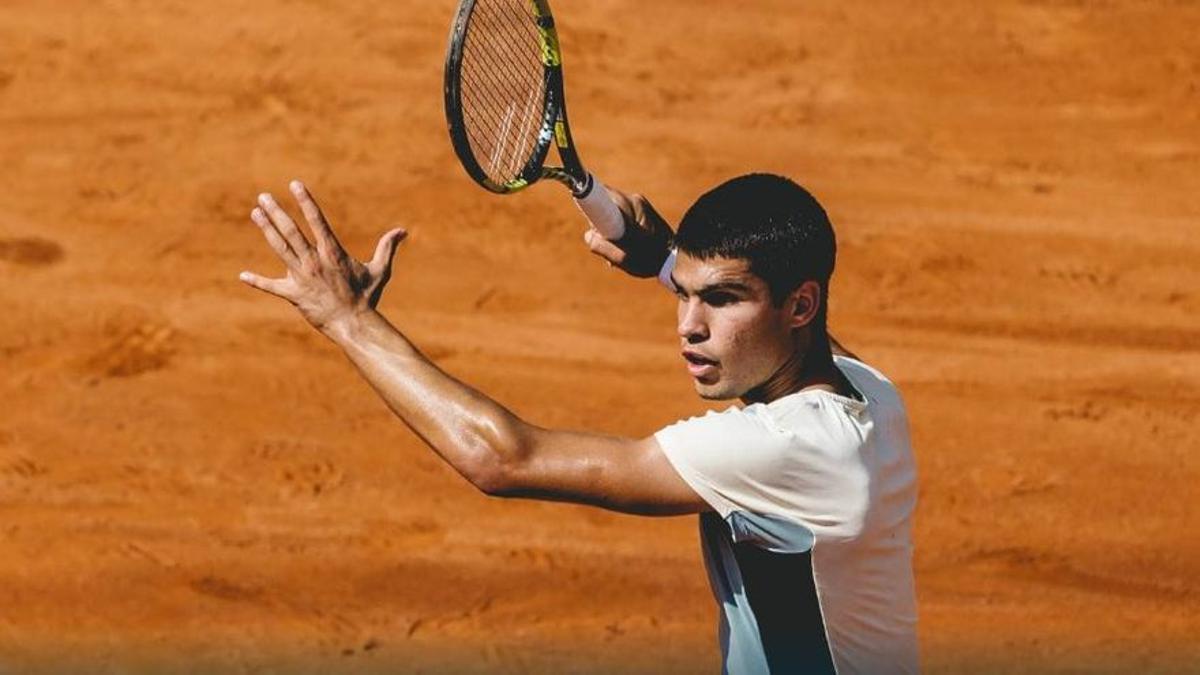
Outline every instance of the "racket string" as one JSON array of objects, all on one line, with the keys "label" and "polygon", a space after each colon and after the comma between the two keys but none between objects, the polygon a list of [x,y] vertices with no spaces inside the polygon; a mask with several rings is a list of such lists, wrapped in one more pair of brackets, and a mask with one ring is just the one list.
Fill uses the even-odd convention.
[{"label": "racket string", "polygon": [[[479,57],[479,68],[469,71],[472,90],[485,105],[476,107],[487,128],[478,128],[472,136],[485,154],[486,162],[492,174],[504,178],[512,177],[523,168],[525,157],[521,156],[522,140],[529,140],[528,132],[533,111],[530,103],[541,94],[541,74],[535,71],[537,87],[531,87],[529,78],[512,66],[512,59],[502,58],[512,54],[499,54],[490,50],[474,50]],[[521,8],[515,13],[511,4],[498,8],[492,3],[483,2],[477,5],[480,32],[473,31],[476,42],[483,35],[490,37],[487,46],[506,46],[527,45],[538,36],[528,34],[522,35],[517,21],[524,20],[527,28],[530,19]],[[525,94],[524,110],[519,109],[522,103],[518,97]],[[509,9],[503,16],[499,15],[494,9]],[[509,100],[501,100],[504,93],[509,95]]]},{"label": "racket string", "polygon": [[490,72],[503,74],[508,84],[519,84],[529,71],[522,72],[512,57],[517,56],[520,52],[515,47],[537,45],[538,37],[532,26],[532,16],[525,11],[519,9],[514,13],[510,4],[508,14],[503,18],[496,16],[495,11],[489,11],[495,4],[485,2],[477,5],[482,11],[480,19],[486,34],[495,40],[488,46],[507,47],[502,54],[498,51],[480,51],[480,56],[489,62]]},{"label": "racket string", "polygon": [[463,119],[473,154],[490,179],[503,185],[519,177],[539,146],[539,138],[545,125],[545,73],[536,21],[526,0],[480,0],[476,3],[464,40],[463,58],[460,67]]}]

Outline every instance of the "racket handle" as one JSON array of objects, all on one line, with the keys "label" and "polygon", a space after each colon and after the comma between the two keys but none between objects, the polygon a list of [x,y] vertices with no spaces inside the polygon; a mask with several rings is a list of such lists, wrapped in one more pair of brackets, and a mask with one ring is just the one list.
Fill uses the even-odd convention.
[{"label": "racket handle", "polygon": [[609,194],[605,186],[593,175],[589,174],[586,189],[574,199],[577,205],[585,215],[593,227],[607,239],[611,241],[617,241],[625,235],[625,225],[624,216]]}]

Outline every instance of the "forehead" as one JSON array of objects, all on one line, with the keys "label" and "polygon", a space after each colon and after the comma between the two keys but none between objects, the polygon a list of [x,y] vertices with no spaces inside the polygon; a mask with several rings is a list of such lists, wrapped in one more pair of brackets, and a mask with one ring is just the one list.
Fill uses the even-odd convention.
[{"label": "forehead", "polygon": [[673,277],[678,284],[687,290],[696,290],[706,287],[722,284],[737,284],[753,289],[765,286],[765,281],[750,271],[749,261],[742,258],[715,257],[703,259],[681,252],[677,256]]}]

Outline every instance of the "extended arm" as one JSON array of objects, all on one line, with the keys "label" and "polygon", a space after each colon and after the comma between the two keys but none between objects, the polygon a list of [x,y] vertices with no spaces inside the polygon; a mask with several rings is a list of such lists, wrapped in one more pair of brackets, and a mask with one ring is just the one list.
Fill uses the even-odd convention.
[{"label": "extended arm", "polygon": [[653,438],[639,440],[544,429],[525,422],[488,397],[449,376],[419,353],[381,314],[371,311],[357,314],[333,326],[329,334],[389,406],[437,453],[479,489],[491,495],[530,497],[590,504],[624,512],[661,515],[696,512],[706,507],[674,471]]},{"label": "extended arm", "polygon": [[446,461],[480,490],[492,495],[532,497],[589,504],[626,512],[661,515],[699,512],[708,507],[676,473],[653,437],[639,440],[543,429],[527,423],[488,397],[447,375],[427,359],[374,308],[390,274],[392,257],[404,233],[398,229],[384,235],[371,262],[362,264],[346,255],[305,187],[293,182],[292,189],[313,232],[316,247],[311,246],[284,210],[268,195],[263,195],[251,217],[289,270],[285,279],[268,279],[244,272],[243,282],[293,302],[311,324],[337,344],[392,410]]}]

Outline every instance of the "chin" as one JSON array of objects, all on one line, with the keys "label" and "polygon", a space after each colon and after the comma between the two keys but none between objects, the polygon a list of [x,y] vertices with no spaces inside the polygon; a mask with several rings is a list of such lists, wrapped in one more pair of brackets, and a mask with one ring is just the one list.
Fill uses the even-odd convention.
[{"label": "chin", "polygon": [[727,400],[737,398],[740,394],[727,385],[719,381],[711,384],[707,384],[697,381],[694,384],[696,392],[702,399],[709,400]]}]

